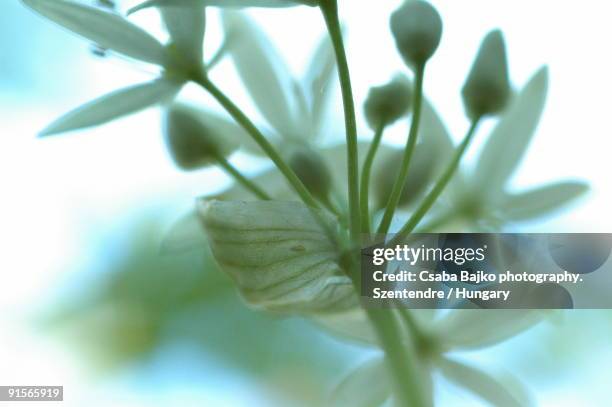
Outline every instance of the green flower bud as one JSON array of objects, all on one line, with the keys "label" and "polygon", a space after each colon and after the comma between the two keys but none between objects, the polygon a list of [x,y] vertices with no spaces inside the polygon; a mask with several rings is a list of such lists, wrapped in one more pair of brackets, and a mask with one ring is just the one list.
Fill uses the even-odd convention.
[{"label": "green flower bud", "polygon": [[170,106],[165,116],[164,135],[165,141],[173,160],[180,169],[187,170],[194,170],[215,163],[219,157],[225,157],[230,154],[238,147],[231,135],[220,134],[208,125],[201,117],[204,113],[200,109],[177,103]]},{"label": "green flower bud", "polygon": [[323,158],[315,150],[304,148],[299,148],[292,152],[288,161],[289,165],[308,190],[316,197],[324,200],[328,198],[328,195],[331,188],[332,182],[331,174]]},{"label": "green flower bud", "polygon": [[[399,206],[408,206],[424,193],[427,186],[430,182],[435,169],[435,161],[432,153],[432,149],[429,146],[422,144],[417,145],[409,167],[408,176],[400,197]],[[386,205],[391,194],[403,155],[403,150],[396,150],[388,154],[376,170],[374,178],[376,203],[380,207]]]},{"label": "green flower bud", "polygon": [[404,75],[398,75],[388,84],[378,87],[371,88],[365,103],[364,108],[366,119],[369,125],[373,130],[377,130],[380,125],[389,125],[407,114],[410,108],[412,91],[410,82]]},{"label": "green flower bud", "polygon": [[416,67],[423,65],[434,54],[440,43],[442,32],[442,21],[440,16],[436,9],[427,2],[422,0],[408,0],[397,10],[392,14],[390,25],[398,49],[404,60],[409,66]]},{"label": "green flower bud", "polygon": [[496,30],[491,32],[484,38],[475,60],[462,91],[463,101],[468,116],[472,119],[480,116],[498,113],[507,105],[511,92],[505,43],[501,31]]}]

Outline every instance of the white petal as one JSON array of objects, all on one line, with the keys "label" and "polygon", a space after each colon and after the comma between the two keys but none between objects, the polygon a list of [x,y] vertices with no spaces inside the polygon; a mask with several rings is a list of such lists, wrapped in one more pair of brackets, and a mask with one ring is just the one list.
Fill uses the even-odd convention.
[{"label": "white petal", "polygon": [[[323,313],[353,309],[359,302],[349,278],[343,275],[339,265],[336,248],[312,214],[310,209],[298,202],[267,201],[245,202],[202,201],[199,212],[210,240],[213,254],[222,270],[229,274],[237,285],[246,301],[253,306],[267,310],[288,313]],[[334,220],[326,218],[330,225]]]},{"label": "white petal", "polygon": [[336,407],[366,407],[381,406],[386,400],[390,398],[392,393],[391,384],[384,358],[380,357],[366,362],[347,375],[337,386],[332,393],[329,405]]},{"label": "white petal", "polygon": [[191,8],[173,7],[164,7],[160,9],[163,21],[170,35],[171,41],[178,49],[182,56],[191,62],[198,64],[202,62],[203,56],[203,44],[205,29],[205,13],[204,6],[202,3]]},{"label": "white petal", "polygon": [[503,192],[504,187],[516,169],[524,155],[530,142],[534,135],[543,112],[547,96],[548,84],[548,73],[547,68],[542,68],[535,74],[517,96],[507,111],[503,115],[484,146],[475,170],[474,187],[481,195],[488,195],[494,198]]},{"label": "white petal", "polygon": [[[493,406],[500,407],[525,407],[533,405],[531,401],[529,392],[525,389],[510,389],[494,377],[477,369],[449,359],[443,358],[437,363],[443,375],[451,381],[473,393]],[[513,385],[518,386],[517,381]]]},{"label": "white petal", "polygon": [[101,46],[136,59],[160,65],[164,64],[166,52],[161,43],[145,31],[118,15],[88,6],[64,0],[21,0],[28,6],[45,17],[70,30],[92,41]]},{"label": "white petal", "polygon": [[312,57],[304,79],[305,83],[308,87],[312,120],[311,126],[313,130],[311,137],[317,137],[321,129],[322,123],[332,90],[335,83],[335,76],[337,72],[335,55],[331,41],[327,34],[320,42],[315,52]]},{"label": "white petal", "polygon": [[315,5],[314,0],[246,0],[148,0],[129,10],[129,13],[133,13],[142,9],[151,7],[170,6],[191,6],[205,4],[208,6],[216,6],[230,8],[259,7],[291,7],[301,4],[313,6]]},{"label": "white petal", "polygon": [[181,85],[164,79],[133,86],[116,91],[88,103],[66,114],[51,124],[40,133],[41,137],[99,125],[143,109],[173,97],[180,89]]},{"label": "white petal", "polygon": [[501,214],[504,218],[517,221],[536,218],[557,210],[575,200],[589,190],[589,185],[583,182],[569,181],[564,181],[539,187],[515,194],[507,195],[504,199],[501,208]]},{"label": "white petal", "polygon": [[229,52],[233,59],[237,70],[244,84],[258,109],[269,123],[283,136],[287,137],[296,136],[298,131],[295,124],[294,104],[292,104],[291,89],[293,79],[282,59],[278,56],[269,40],[254,22],[238,12],[226,12],[222,14],[224,28],[227,34],[237,36]]},{"label": "white petal", "polygon": [[491,346],[504,341],[532,327],[544,319],[547,311],[527,309],[523,310],[503,309],[458,309],[449,311],[443,318],[434,324],[434,331],[436,335],[442,342],[444,347],[451,349],[473,349]]}]

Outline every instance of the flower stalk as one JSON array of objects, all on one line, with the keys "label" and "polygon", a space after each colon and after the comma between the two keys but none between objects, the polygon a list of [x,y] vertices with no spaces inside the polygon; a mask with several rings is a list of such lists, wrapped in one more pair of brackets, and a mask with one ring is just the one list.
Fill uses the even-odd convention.
[{"label": "flower stalk", "polygon": [[349,215],[349,230],[352,243],[358,247],[361,223],[359,184],[359,163],[357,141],[357,134],[356,117],[350,73],[339,19],[337,0],[322,0],[320,6],[336,56],[344,109],[345,126],[347,147],[348,175]]},{"label": "flower stalk", "polygon": [[413,96],[413,117],[401,164],[390,196],[382,219],[377,231],[378,234],[384,234],[388,233],[392,220],[401,197],[402,191],[405,185],[409,170],[411,160],[415,149],[418,136],[421,116],[423,93],[423,86],[425,67],[425,63],[416,67],[415,74],[415,88]]},{"label": "flower stalk", "polygon": [[304,203],[311,208],[318,208],[319,204],[295,173],[282,158],[275,148],[257,128],[247,116],[215,85],[208,79],[203,71],[200,75],[194,76],[193,81],[197,83],[214,97],[217,101],[249,134],[259,146],[275,164],[291,185]]},{"label": "flower stalk", "polygon": [[363,165],[361,178],[360,195],[361,221],[361,232],[369,235],[371,231],[371,218],[369,206],[369,198],[370,200],[369,187],[372,168],[375,157],[381,142],[385,127],[385,124],[380,124],[375,133]]},{"label": "flower stalk", "polygon": [[272,198],[264,191],[252,181],[247,178],[225,158],[221,156],[217,156],[216,160],[219,165],[225,172],[236,180],[240,184],[260,199],[263,200],[272,200]]},{"label": "flower stalk", "polygon": [[392,244],[408,236],[420,222],[440,196],[455,174],[464,155],[475,134],[482,117],[476,117],[473,121],[466,135],[461,143],[457,148],[450,163],[437,181],[432,189],[412,215],[392,240]]}]

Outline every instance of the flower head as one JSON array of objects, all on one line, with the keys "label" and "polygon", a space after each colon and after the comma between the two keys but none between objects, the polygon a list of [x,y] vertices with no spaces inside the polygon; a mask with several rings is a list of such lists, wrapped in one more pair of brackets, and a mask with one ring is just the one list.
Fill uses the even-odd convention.
[{"label": "flower head", "polygon": [[61,133],[95,126],[173,99],[193,72],[201,67],[202,46],[205,24],[204,7],[199,7],[198,11],[183,9],[162,10],[162,17],[170,35],[170,44],[166,46],[144,30],[112,11],[104,10],[67,0],[22,0],[24,4],[36,12],[101,47],[136,60],[160,66],[162,74],[155,80],[115,91],[86,104],[68,113],[55,121],[41,132],[43,136]]}]

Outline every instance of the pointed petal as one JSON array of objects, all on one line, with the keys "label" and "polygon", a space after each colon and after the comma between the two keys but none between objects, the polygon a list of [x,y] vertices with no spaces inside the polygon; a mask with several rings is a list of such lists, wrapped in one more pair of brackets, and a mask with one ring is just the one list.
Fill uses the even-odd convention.
[{"label": "pointed petal", "polygon": [[453,350],[481,348],[491,346],[509,339],[529,329],[544,319],[547,314],[545,310],[524,310],[464,309],[456,309],[449,312],[433,325],[435,334],[441,340],[444,347]]},{"label": "pointed petal", "polygon": [[90,127],[105,123],[136,112],[173,97],[180,89],[181,85],[164,79],[133,86],[116,91],[88,103],[70,112],[58,119],[43,130],[39,135],[47,136]]},{"label": "pointed petal", "polygon": [[516,194],[508,195],[504,201],[500,209],[502,216],[510,220],[517,221],[536,218],[557,210],[566,205],[588,192],[589,188],[588,184],[581,182],[575,182],[567,181],[552,184],[540,187]]},{"label": "pointed petal", "polygon": [[541,68],[532,78],[511,104],[508,110],[501,118],[482,151],[475,171],[474,186],[480,193],[495,197],[502,193],[504,187],[523,157],[532,138],[535,133],[543,111],[546,99],[548,86],[548,73],[547,68]]},{"label": "pointed petal", "polygon": [[230,8],[259,7],[290,7],[302,4],[307,5],[314,6],[315,4],[314,0],[238,0],[148,0],[136,6],[129,10],[130,14],[143,9],[151,7],[170,6],[190,6],[204,4],[211,6],[216,6]]},{"label": "pointed petal", "polygon": [[[347,375],[336,387],[332,393],[329,405],[336,407],[370,407],[381,406],[391,395],[392,390],[385,363],[384,358],[380,357],[366,362]],[[367,388],[367,392],[363,390]]]},{"label": "pointed petal", "polygon": [[466,389],[490,404],[497,407],[526,407],[534,405],[531,401],[527,390],[512,391],[494,377],[483,372],[477,369],[455,361],[443,357],[439,362],[438,366],[445,377],[459,386]]},{"label": "pointed petal", "polygon": [[116,14],[100,10],[96,8],[65,0],[21,0],[28,6],[38,13],[77,34],[88,39],[101,46],[136,59],[160,65],[164,64],[166,57],[166,51],[160,42],[142,29]]},{"label": "pointed petal", "polygon": [[270,125],[284,137],[291,137],[296,135],[298,131],[295,124],[294,106],[291,95],[292,77],[287,67],[275,51],[273,46],[269,40],[253,21],[238,12],[225,11],[222,15],[224,28],[227,35],[234,35],[238,38],[233,42],[229,52],[233,59],[237,70],[255,105]]},{"label": "pointed petal", "polygon": [[203,4],[199,4],[190,8],[180,7],[162,7],[160,10],[163,21],[170,36],[171,43],[176,46],[183,57],[195,64],[201,63],[203,59],[203,44],[205,29],[205,8]]}]

